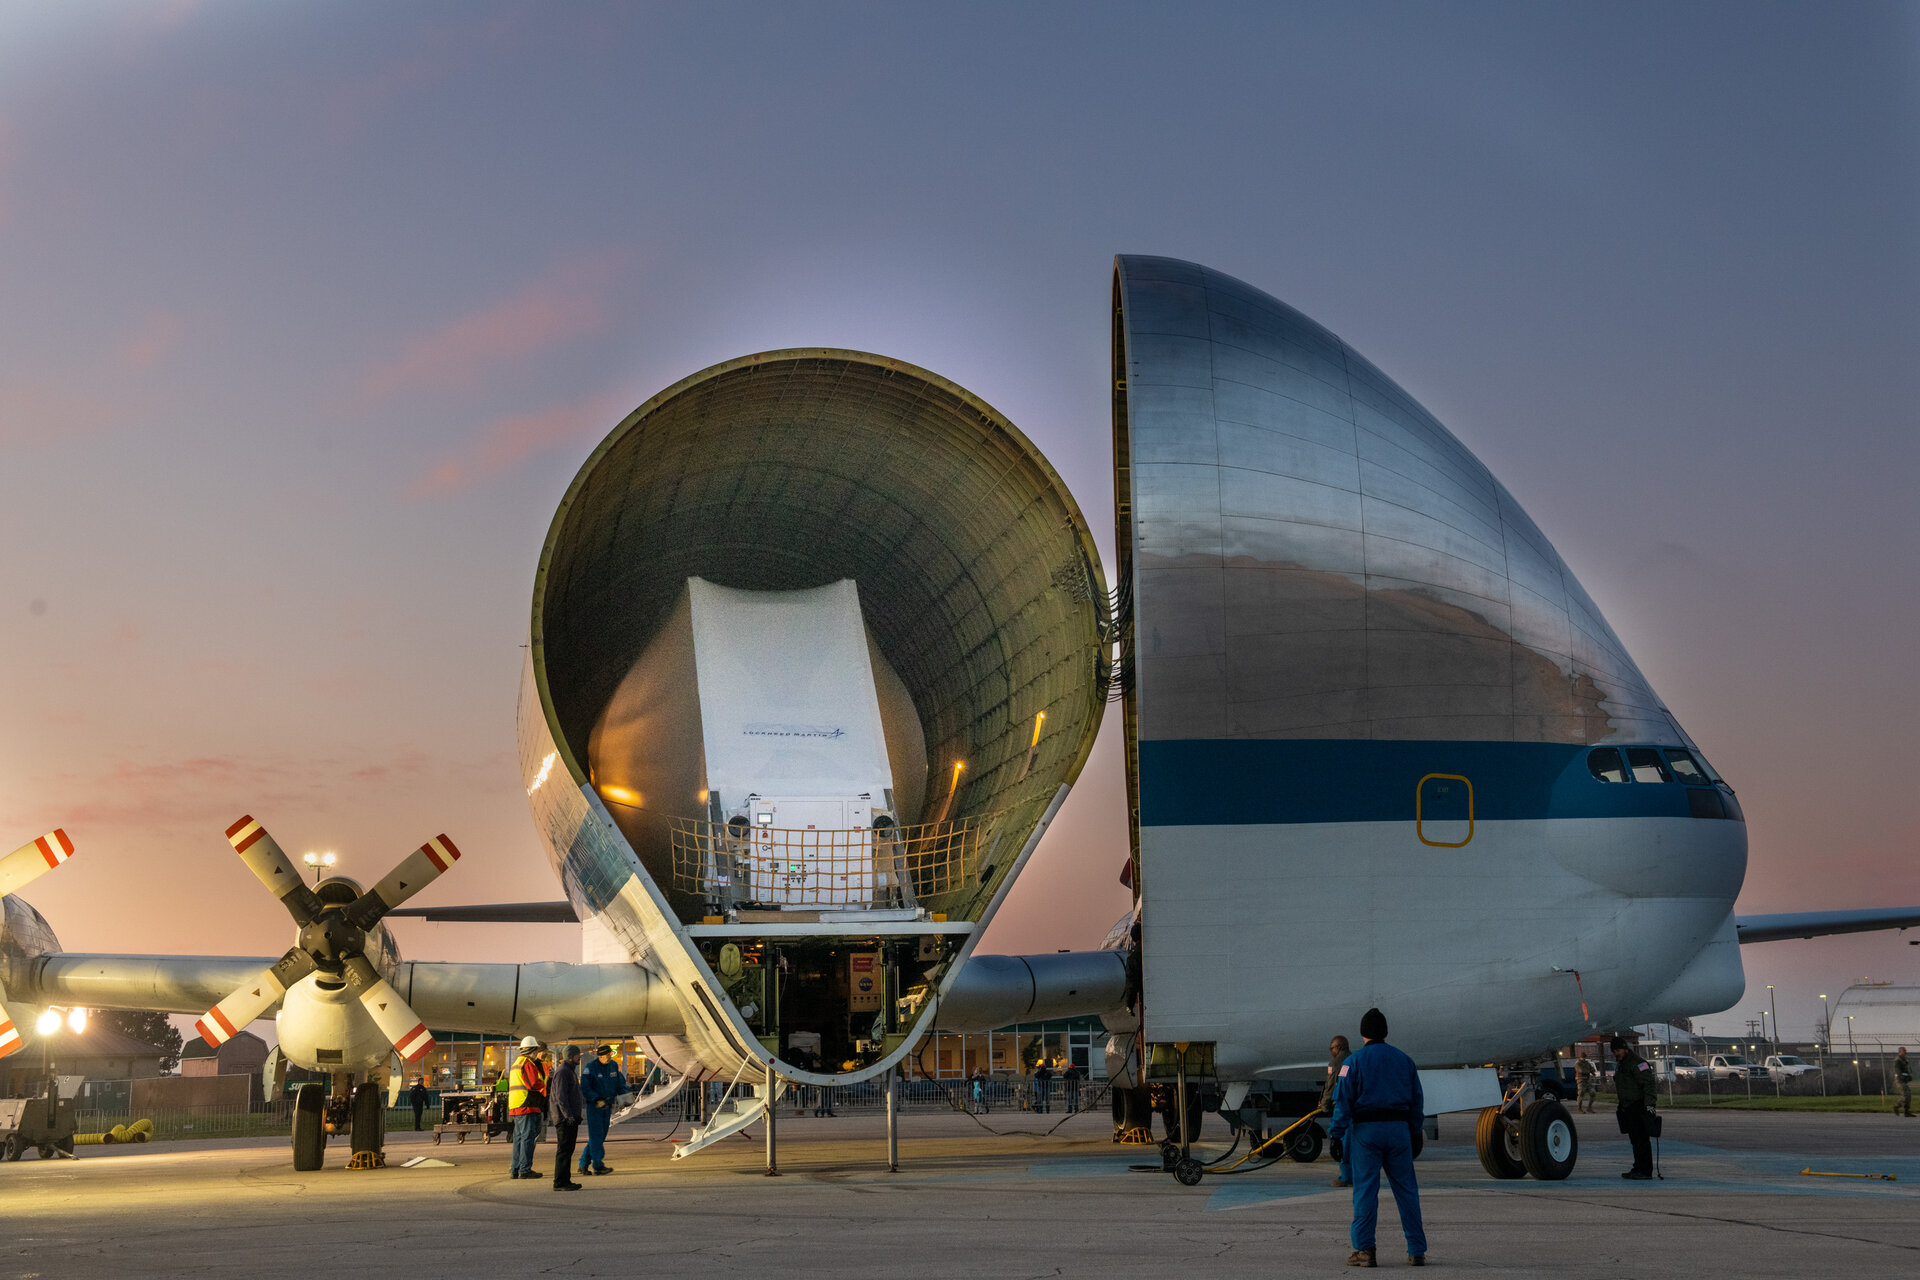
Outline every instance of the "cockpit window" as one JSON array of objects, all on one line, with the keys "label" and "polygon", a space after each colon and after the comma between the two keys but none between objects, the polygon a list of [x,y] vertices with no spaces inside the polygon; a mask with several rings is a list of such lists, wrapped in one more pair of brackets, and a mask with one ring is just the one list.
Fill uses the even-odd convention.
[{"label": "cockpit window", "polygon": [[1635,782],[1672,782],[1672,776],[1658,750],[1650,748],[1627,748],[1626,758]]},{"label": "cockpit window", "polygon": [[1588,762],[1590,771],[1596,779],[1605,782],[1625,782],[1629,781],[1619,750],[1615,748],[1598,748],[1589,753]]},{"label": "cockpit window", "polygon": [[1673,772],[1682,783],[1693,786],[1703,786],[1710,785],[1711,779],[1687,751],[1675,749],[1666,749],[1664,754]]}]

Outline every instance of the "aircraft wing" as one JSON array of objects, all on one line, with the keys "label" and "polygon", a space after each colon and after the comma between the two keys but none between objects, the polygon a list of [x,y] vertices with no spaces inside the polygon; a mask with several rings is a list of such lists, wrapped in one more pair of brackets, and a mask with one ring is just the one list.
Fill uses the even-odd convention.
[{"label": "aircraft wing", "polygon": [[78,1006],[94,1009],[122,1009],[198,1015],[278,961],[279,957],[216,957],[56,953],[41,957],[24,982],[14,987],[14,998],[23,1002]]},{"label": "aircraft wing", "polygon": [[[684,1030],[683,1013],[668,983],[643,966],[630,963],[602,964],[533,963],[521,965],[422,961],[395,965],[391,987],[434,1030],[553,1036],[583,1035],[678,1034]],[[11,998],[20,1003],[201,1014],[277,961],[279,957],[219,957],[85,954],[56,952],[32,959],[12,987]]]},{"label": "aircraft wing", "polygon": [[490,904],[395,909],[386,913],[388,917],[419,917],[431,922],[531,923],[578,923],[578,917],[568,900],[546,902]]},{"label": "aircraft wing", "polygon": [[989,1031],[1017,1022],[1046,1020],[1118,1012],[1126,1006],[1126,954],[1117,949],[1024,956],[975,955],[965,963],[939,1007],[936,1027],[949,1032]]},{"label": "aircraft wing", "polygon": [[1896,908],[1876,908],[1737,916],[1735,922],[1739,941],[1743,944],[1881,930],[1920,927],[1920,905]]}]

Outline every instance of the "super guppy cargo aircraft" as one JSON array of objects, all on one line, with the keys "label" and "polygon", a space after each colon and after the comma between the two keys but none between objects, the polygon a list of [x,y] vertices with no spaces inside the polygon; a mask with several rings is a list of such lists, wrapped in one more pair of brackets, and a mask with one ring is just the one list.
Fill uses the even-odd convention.
[{"label": "super guppy cargo aircraft", "polygon": [[[296,1166],[318,1168],[326,1109],[360,1149],[378,1149],[375,1077],[433,1047],[429,1030],[644,1039],[671,1079],[636,1105],[655,1105],[689,1081],[725,1080],[730,1095],[681,1155],[753,1122],[784,1084],[844,1084],[889,1072],[925,1034],[1090,1012],[1108,1016],[1121,1128],[1138,1128],[1150,1104],[1192,1132],[1167,1087],[1182,1063],[1208,1102],[1239,1124],[1278,1114],[1323,1065],[1323,1045],[1377,1005],[1422,1067],[1431,1111],[1482,1109],[1480,1156],[1496,1176],[1566,1177],[1577,1151],[1571,1118],[1543,1089],[1502,1090],[1491,1071],[1607,1027],[1719,1011],[1741,995],[1740,942],[1920,923],[1920,908],[1736,919],[1747,837],[1735,794],[1658,698],[1544,535],[1470,451],[1383,374],[1312,320],[1240,282],[1184,261],[1120,257],[1111,296],[1118,589],[1111,595],[1080,509],[1040,452],[992,406],[934,374],[885,357],[825,348],[769,352],[711,367],[665,390],[623,420],[585,462],[560,505],[539,561],[518,717],[520,772],[565,902],[440,909],[401,905],[459,858],[447,836],[428,841],[370,890],[337,875],[309,888],[253,815],[233,823],[228,841],[295,921],[297,941],[283,958],[72,955],[14,891],[73,852],[59,831],[0,862],[0,1057],[41,1005],[193,1012],[212,1043],[273,1012],[284,1059],[334,1076],[295,1102]],[[1124,716],[1136,910],[1109,950],[1027,957],[974,956],[974,946],[1069,791],[1111,701]],[[581,920],[588,964],[497,965],[402,961],[382,919],[395,912],[444,919]]]}]

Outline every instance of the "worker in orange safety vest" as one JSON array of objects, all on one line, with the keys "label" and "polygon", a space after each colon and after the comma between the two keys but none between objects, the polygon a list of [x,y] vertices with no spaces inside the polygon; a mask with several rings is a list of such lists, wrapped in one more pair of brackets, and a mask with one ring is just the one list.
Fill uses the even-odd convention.
[{"label": "worker in orange safety vest", "polygon": [[509,1072],[509,1113],[513,1122],[511,1179],[540,1177],[532,1169],[534,1150],[540,1137],[547,1105],[549,1070],[543,1059],[543,1052],[537,1037],[528,1034],[521,1042],[520,1050]]}]

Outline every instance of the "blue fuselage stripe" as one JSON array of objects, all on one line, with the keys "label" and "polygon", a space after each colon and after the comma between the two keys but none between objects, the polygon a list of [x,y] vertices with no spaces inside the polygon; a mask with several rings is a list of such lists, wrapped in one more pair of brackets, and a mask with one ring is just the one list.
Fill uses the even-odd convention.
[{"label": "blue fuselage stripe", "polygon": [[[1559,818],[1688,817],[1687,789],[1678,783],[1604,783],[1587,768],[1588,746],[1553,743],[1483,741],[1268,740],[1143,740],[1139,749],[1141,825],[1168,826],[1414,821],[1421,780],[1429,775],[1457,775],[1471,780],[1473,819],[1481,822]],[[1430,820],[1466,816],[1461,792],[1429,781],[1423,816]]]}]

